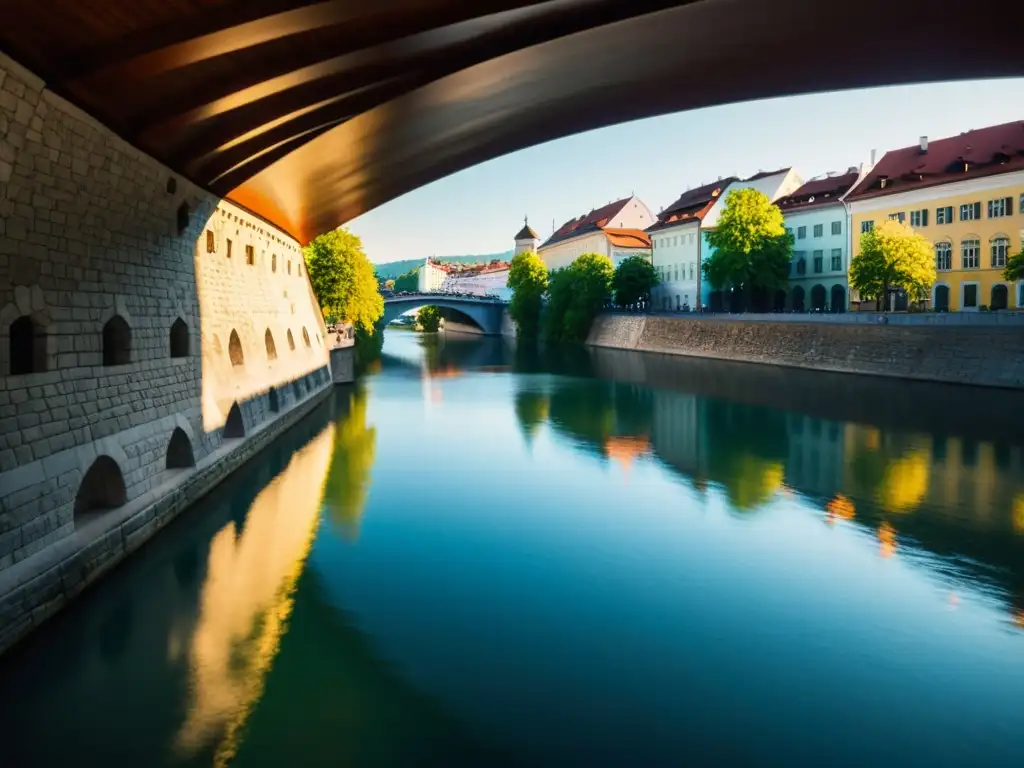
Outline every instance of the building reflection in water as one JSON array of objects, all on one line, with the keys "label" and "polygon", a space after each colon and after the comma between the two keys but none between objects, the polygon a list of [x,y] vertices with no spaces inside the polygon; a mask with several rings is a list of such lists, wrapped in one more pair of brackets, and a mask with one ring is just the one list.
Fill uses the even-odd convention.
[{"label": "building reflection in water", "polygon": [[201,593],[198,621],[188,644],[190,695],[186,719],[177,736],[178,747],[187,754],[197,753],[216,741],[216,765],[230,761],[246,717],[261,696],[264,679],[276,653],[291,610],[293,591],[315,535],[324,488],[335,447],[335,429],[332,425],[294,454],[286,468],[258,494],[244,517],[244,526],[233,520],[223,527],[211,541],[205,580]]},{"label": "building reflection in water", "polygon": [[[918,392],[924,402],[909,401],[872,423],[873,414],[861,401],[826,398],[818,378],[804,388],[800,375],[738,368],[732,376],[715,378],[715,368],[694,367],[689,377],[679,371],[690,363],[599,351],[592,354],[604,379],[551,379],[543,393],[526,389],[515,394],[515,411],[528,442],[544,421],[580,450],[628,462],[647,450],[699,494],[720,492],[734,513],[756,513],[777,499],[795,496],[821,510],[825,522],[845,521],[869,531],[883,557],[892,557],[902,545],[926,556],[913,562],[936,568],[938,578],[981,582],[990,594],[1003,594],[1015,623],[1024,615],[1024,451],[1020,440],[995,422],[950,418],[949,399],[967,396],[946,390]],[[874,382],[873,406],[899,399],[902,382]],[[832,417],[822,417],[805,412],[810,403]],[[846,379],[853,390],[868,385]],[[914,428],[888,426],[891,421]]]}]

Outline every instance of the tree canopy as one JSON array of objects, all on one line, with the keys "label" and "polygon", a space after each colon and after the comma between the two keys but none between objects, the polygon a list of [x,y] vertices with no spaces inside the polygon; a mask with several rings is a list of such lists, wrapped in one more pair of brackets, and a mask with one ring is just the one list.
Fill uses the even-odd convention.
[{"label": "tree canopy", "polygon": [[1003,278],[1008,281],[1015,281],[1024,280],[1024,248],[1022,251],[1016,254],[1009,259],[1003,273]]},{"label": "tree canopy", "polygon": [[439,330],[442,318],[440,309],[435,306],[432,305],[421,307],[417,314],[417,324],[420,330],[430,333],[436,332]]},{"label": "tree canopy", "polygon": [[936,270],[934,250],[932,243],[909,227],[895,220],[887,220],[872,230],[861,235],[860,253],[851,260],[850,271],[850,285],[864,298],[883,302],[890,289],[904,289],[913,300],[921,300],[927,297],[936,279]]},{"label": "tree canopy", "polygon": [[625,259],[615,268],[612,280],[612,288],[616,305],[624,307],[636,304],[642,300],[649,301],[651,292],[659,283],[658,277],[651,260],[643,256],[635,255]]},{"label": "tree canopy", "polygon": [[393,290],[397,292],[417,292],[419,285],[419,268],[417,267],[401,275],[393,281]]},{"label": "tree canopy", "polygon": [[343,228],[320,235],[303,249],[311,285],[326,319],[330,322],[350,322],[368,332],[372,332],[374,325],[383,314],[383,302],[372,265],[363,251],[360,238]]},{"label": "tree canopy", "polygon": [[545,323],[545,337],[551,341],[580,342],[585,340],[595,317],[610,300],[613,266],[608,257],[594,253],[585,253],[576,258],[567,268],[550,273],[548,290],[549,298]]},{"label": "tree canopy", "polygon": [[750,188],[733,191],[729,194],[716,228],[707,232],[707,241],[714,253],[703,261],[702,270],[713,290],[731,289],[747,293],[749,306],[765,302],[767,296],[787,283],[793,248],[793,236],[785,230],[782,211],[762,192]]},{"label": "tree canopy", "polygon": [[518,338],[525,339],[537,338],[540,327],[540,317],[544,295],[548,289],[548,270],[542,259],[533,251],[516,254],[511,263],[507,284],[512,293],[512,298],[509,308],[510,315],[516,324]]}]

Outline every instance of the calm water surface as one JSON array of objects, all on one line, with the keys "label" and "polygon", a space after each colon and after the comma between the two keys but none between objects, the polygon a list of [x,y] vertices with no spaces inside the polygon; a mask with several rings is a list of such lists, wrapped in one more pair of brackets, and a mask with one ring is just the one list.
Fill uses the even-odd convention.
[{"label": "calm water surface", "polygon": [[408,333],[390,332],[381,366],[362,386],[336,395],[20,648],[0,660],[0,727],[5,765],[343,765],[362,766],[605,765],[1024,766],[1024,447],[1019,394],[602,351],[511,353],[497,340],[427,341]]}]

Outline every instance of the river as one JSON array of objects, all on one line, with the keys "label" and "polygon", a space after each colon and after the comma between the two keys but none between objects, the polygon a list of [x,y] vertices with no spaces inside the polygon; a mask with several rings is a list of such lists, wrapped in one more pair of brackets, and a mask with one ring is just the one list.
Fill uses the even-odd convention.
[{"label": "river", "polygon": [[0,662],[0,727],[5,765],[586,766],[602,765],[1017,766],[1024,764],[1024,461],[1019,394],[604,350],[511,351],[498,339],[435,339],[389,330],[382,361],[359,386],[336,389],[331,398]]}]

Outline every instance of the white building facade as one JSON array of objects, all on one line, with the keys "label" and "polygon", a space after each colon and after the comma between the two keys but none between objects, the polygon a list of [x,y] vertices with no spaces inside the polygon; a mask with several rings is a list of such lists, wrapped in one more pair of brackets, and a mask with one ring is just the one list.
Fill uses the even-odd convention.
[{"label": "white building facade", "polygon": [[434,293],[440,291],[444,282],[448,275],[448,269],[443,265],[428,258],[418,272],[418,289],[420,293]]},{"label": "white building facade", "polygon": [[656,221],[649,208],[636,196],[631,196],[590,212],[586,215],[569,221],[562,225],[537,251],[550,271],[565,268],[582,253],[596,253],[607,256],[615,264],[632,255],[651,255],[650,242],[643,231]]}]

